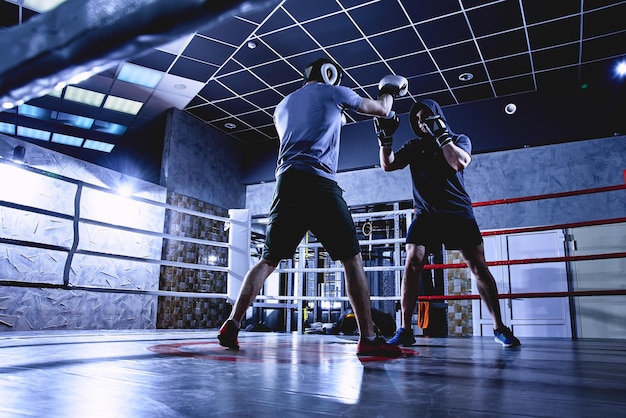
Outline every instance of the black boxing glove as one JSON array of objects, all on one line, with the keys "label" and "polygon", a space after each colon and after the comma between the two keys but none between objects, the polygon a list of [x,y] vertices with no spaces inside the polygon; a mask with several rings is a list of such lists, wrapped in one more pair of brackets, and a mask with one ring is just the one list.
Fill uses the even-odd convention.
[{"label": "black boxing glove", "polygon": [[382,118],[378,117],[374,118],[374,126],[378,139],[380,147],[388,148],[392,148],[393,139],[393,135],[397,129],[399,125],[399,119],[397,115],[392,110],[391,116],[386,118]]},{"label": "black boxing glove", "polygon": [[447,127],[445,120],[439,115],[435,115],[427,118],[423,122],[425,127],[429,134],[433,136],[437,145],[441,148],[451,143],[452,143],[452,137]]},{"label": "black boxing glove", "polygon": [[395,98],[403,96],[408,93],[408,81],[405,77],[397,75],[387,75],[381,79],[378,85],[379,92],[378,93],[378,98],[385,94],[389,94]]}]

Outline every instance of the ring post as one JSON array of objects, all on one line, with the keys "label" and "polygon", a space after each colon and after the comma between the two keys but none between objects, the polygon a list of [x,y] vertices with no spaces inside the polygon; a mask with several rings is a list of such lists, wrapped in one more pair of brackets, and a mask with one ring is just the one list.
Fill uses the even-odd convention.
[{"label": "ring post", "polygon": [[227,298],[229,303],[233,303],[236,299],[239,293],[244,278],[250,266],[250,240],[251,220],[250,211],[247,209],[229,209],[229,216],[230,218],[229,231],[228,274],[227,281]]}]

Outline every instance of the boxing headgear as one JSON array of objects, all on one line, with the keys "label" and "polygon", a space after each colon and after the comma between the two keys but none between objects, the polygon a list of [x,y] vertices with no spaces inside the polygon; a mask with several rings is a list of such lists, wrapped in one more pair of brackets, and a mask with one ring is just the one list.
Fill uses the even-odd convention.
[{"label": "boxing headgear", "polygon": [[343,76],[343,70],[335,63],[325,58],[321,58],[311,63],[305,68],[304,75],[304,83],[314,80],[320,82],[331,85],[339,85]]},{"label": "boxing headgear", "polygon": [[424,104],[420,102],[414,103],[410,110],[409,115],[409,121],[412,129],[415,134],[422,137],[423,133],[418,122],[417,113],[421,110],[426,109],[432,112],[432,110]]},{"label": "boxing headgear", "polygon": [[439,106],[434,101],[430,100],[428,101],[437,107],[430,108],[427,103],[421,102],[416,102],[412,107],[409,113],[409,118],[410,124],[415,134],[421,137],[423,135],[417,115],[420,110],[428,110],[431,116],[422,119],[421,122],[426,132],[433,137],[438,146],[442,148],[448,144],[453,143],[453,139],[452,135],[448,129],[446,121],[441,114],[434,114],[438,109],[441,113]]}]

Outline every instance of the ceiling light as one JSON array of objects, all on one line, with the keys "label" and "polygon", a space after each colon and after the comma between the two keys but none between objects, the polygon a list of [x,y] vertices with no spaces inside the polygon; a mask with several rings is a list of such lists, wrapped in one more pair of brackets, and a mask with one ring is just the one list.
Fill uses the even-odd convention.
[{"label": "ceiling light", "polygon": [[616,73],[619,77],[623,77],[626,76],[626,61],[622,61],[616,65]]},{"label": "ceiling light", "polygon": [[17,135],[20,136],[39,140],[48,141],[50,137],[51,133],[47,131],[30,128],[25,127],[21,126],[17,126]]},{"label": "ceiling light", "polygon": [[84,129],[91,129],[94,122],[94,119],[81,116],[64,113],[60,112],[57,117],[57,120],[67,125],[78,127]]},{"label": "ceiling light", "polygon": [[258,42],[254,41],[251,40],[247,42],[247,47],[250,49],[255,49],[257,47],[257,43]]},{"label": "ceiling light", "polygon": [[23,104],[18,107],[18,114],[29,117],[40,119],[50,119],[52,111],[42,108],[30,105]]},{"label": "ceiling light", "polygon": [[514,103],[510,103],[505,106],[504,110],[506,114],[511,115],[515,113],[517,109],[516,105]]},{"label": "ceiling light", "polygon": [[459,80],[465,82],[472,80],[474,76],[473,75],[472,73],[467,72],[459,75]]},{"label": "ceiling light", "polygon": [[76,137],[57,133],[53,133],[51,141],[53,142],[62,144],[67,145],[79,147],[81,146],[84,140],[83,138]]},{"label": "ceiling light", "polygon": [[184,90],[188,87],[184,84],[180,83],[175,83],[173,87],[178,90]]},{"label": "ceiling light", "polygon": [[124,63],[121,68],[120,72],[117,77],[117,79],[123,81],[146,87],[151,88],[155,88],[163,77],[164,73],[152,69],[129,63]]},{"label": "ceiling light", "polygon": [[115,145],[111,144],[92,140],[86,140],[84,144],[83,143],[83,148],[87,148],[90,149],[109,153],[110,152],[111,152]]},{"label": "ceiling light", "polygon": [[0,122],[0,132],[12,135],[16,134],[15,133],[15,125],[13,124],[8,123],[4,122]]},{"label": "ceiling light", "polygon": [[223,126],[228,129],[235,129],[237,127],[236,124],[228,122],[228,123],[223,124],[225,125]]},{"label": "ceiling light", "polygon": [[57,7],[57,6],[66,1],[67,0],[24,0],[24,6],[30,9],[40,12],[45,12]]},{"label": "ceiling light", "polygon": [[127,126],[122,125],[109,122],[101,121],[96,121],[94,124],[94,129],[99,132],[102,132],[117,135],[121,135],[125,133],[127,129]]},{"label": "ceiling light", "polygon": [[59,88],[54,88],[54,89],[47,92],[47,95],[59,98],[61,98],[62,94],[63,87]]},{"label": "ceiling light", "polygon": [[105,97],[104,94],[95,92],[88,90],[72,86],[67,86],[64,98],[68,100],[77,102],[85,104],[92,106],[99,107],[102,103]]},{"label": "ceiling light", "polygon": [[65,82],[65,84],[79,84],[82,82],[87,80],[93,76],[96,72],[93,70],[89,71],[84,71],[72,76],[70,79]]},{"label": "ceiling light", "polygon": [[105,102],[103,107],[107,109],[130,114],[135,115],[139,112],[143,104],[142,102],[135,101],[115,96],[108,96]]}]

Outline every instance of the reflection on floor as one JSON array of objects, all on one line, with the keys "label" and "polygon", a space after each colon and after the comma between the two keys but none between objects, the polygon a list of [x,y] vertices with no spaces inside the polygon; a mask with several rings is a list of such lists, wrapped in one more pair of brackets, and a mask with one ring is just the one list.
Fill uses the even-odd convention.
[{"label": "reflection on floor", "polygon": [[366,417],[512,416],[519,417],[581,417],[626,416],[626,340],[523,339],[523,346],[516,349],[503,349],[490,338],[419,338],[416,346],[405,349],[405,356],[397,359],[357,358],[355,337],[241,332],[241,351],[231,351],[217,345],[216,330],[200,331],[82,331],[11,333],[0,334],[0,417],[200,417],[223,416],[280,418],[322,416]]}]

